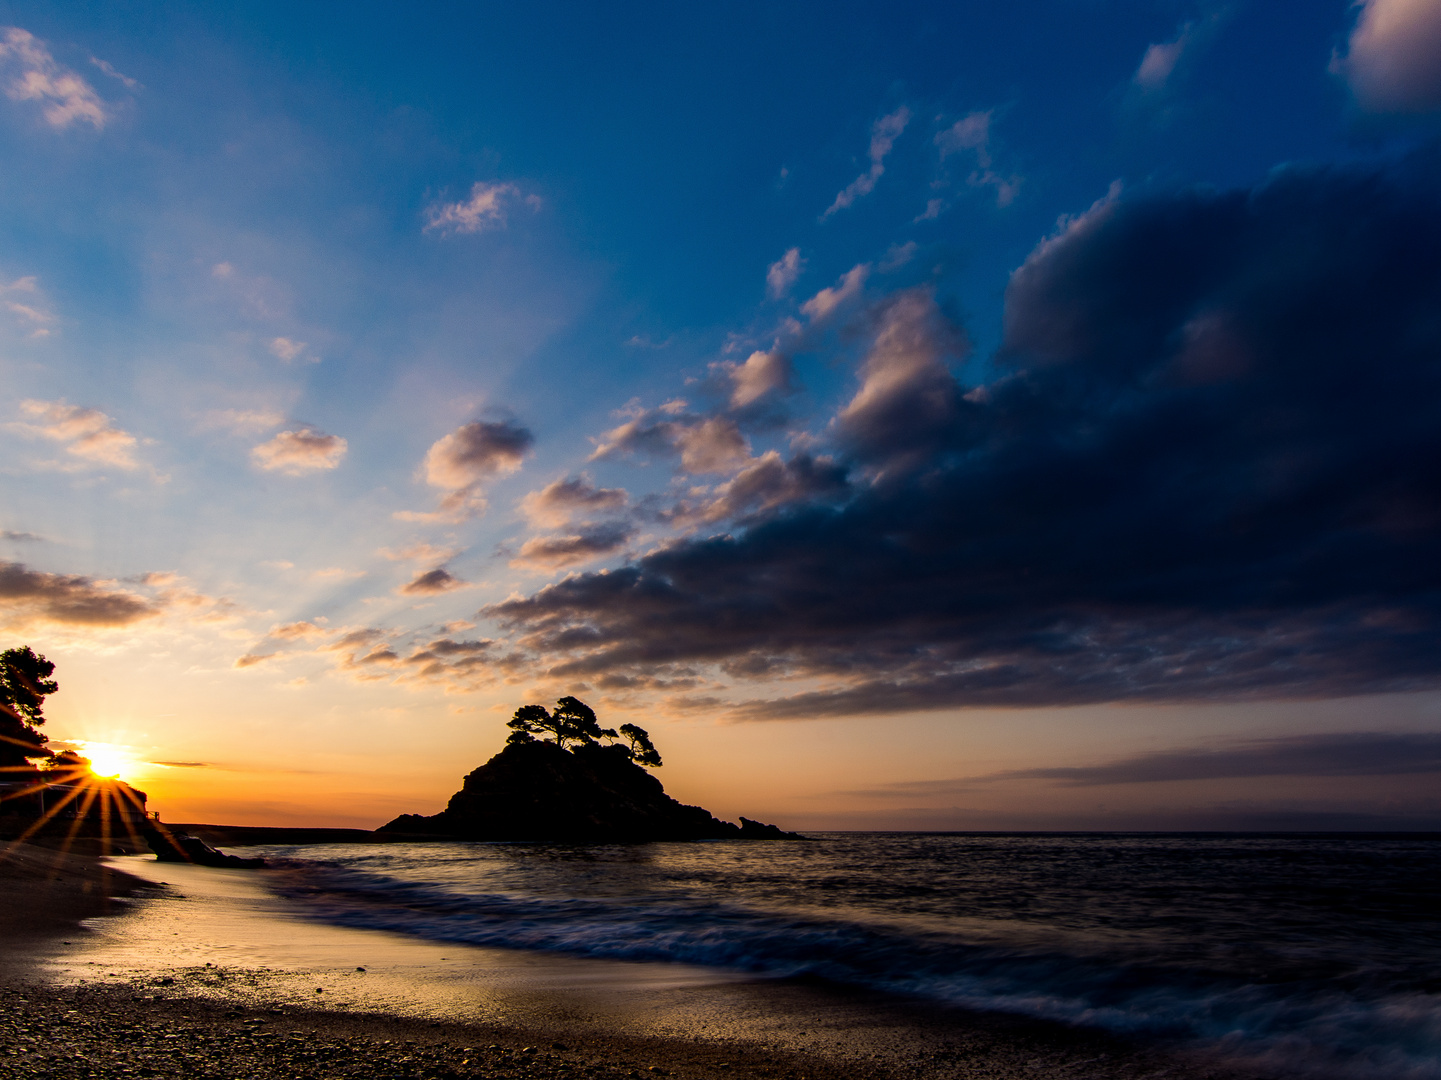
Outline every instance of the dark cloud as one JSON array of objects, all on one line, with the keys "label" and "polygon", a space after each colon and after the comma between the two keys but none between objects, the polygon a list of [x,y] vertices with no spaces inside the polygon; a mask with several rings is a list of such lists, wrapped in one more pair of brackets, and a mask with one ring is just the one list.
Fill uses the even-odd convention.
[{"label": "dark cloud", "polygon": [[10,530],[0,530],[0,539],[13,542],[44,542],[45,538],[37,534],[27,532]]},{"label": "dark cloud", "polygon": [[453,689],[473,689],[478,685],[485,685],[492,681],[498,666],[497,658],[493,655],[495,643],[487,639],[460,641],[449,638],[434,639],[409,653],[404,660],[409,669],[403,678],[407,681],[419,681],[438,684]]},{"label": "dark cloud", "polygon": [[20,563],[0,562],[0,612],[7,622],[18,624],[40,621],[97,627],[114,627],[125,626],[159,614],[160,606],[144,597],[82,575],[66,575],[32,571]]},{"label": "dark cloud", "polygon": [[873,308],[860,388],[829,429],[850,485],[843,497],[803,495],[769,509],[732,534],[676,542],[616,571],[579,575],[488,610],[563,676],[643,673],[665,663],[714,663],[735,676],[819,678],[819,689],[738,708],[742,719],[874,713],[964,705],[1322,696],[1435,687],[1441,676],[1441,170],[1434,151],[1382,169],[1283,169],[1251,190],[1182,192],[1102,201],[1037,248],[1011,281],[993,380],[967,388],[949,372],[965,341],[923,289],[896,294]]},{"label": "dark cloud", "polygon": [[443,568],[435,568],[418,574],[413,580],[395,590],[402,595],[435,595],[467,587],[468,583],[455,577]]},{"label": "dark cloud", "polygon": [[1285,776],[1349,777],[1402,775],[1441,772],[1441,733],[1342,733],[1249,740],[1229,747],[1189,749],[1146,754],[1093,766],[1030,769],[1000,773],[984,779],[1040,779],[1060,781],[1069,787],[1168,781]]}]

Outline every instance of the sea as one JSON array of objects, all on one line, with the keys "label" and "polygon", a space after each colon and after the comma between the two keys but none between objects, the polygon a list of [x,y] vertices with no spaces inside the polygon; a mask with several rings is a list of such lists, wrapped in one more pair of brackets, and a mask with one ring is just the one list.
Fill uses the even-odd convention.
[{"label": "sea", "polygon": [[498,843],[447,843],[267,848],[274,885],[316,919],[442,941],[627,961],[676,962],[771,978],[820,980],[930,1004],[1018,1014],[1216,1050],[1296,1075],[1441,1080],[1441,834],[1047,834],[813,833],[809,842],[721,842],[599,846]]}]

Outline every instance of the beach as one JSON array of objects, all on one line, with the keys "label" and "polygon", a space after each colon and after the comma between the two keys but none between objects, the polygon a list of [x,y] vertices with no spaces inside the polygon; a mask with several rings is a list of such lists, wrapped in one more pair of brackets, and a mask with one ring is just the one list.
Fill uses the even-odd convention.
[{"label": "beach", "polygon": [[[422,941],[390,933],[333,926],[305,918],[294,903],[270,894],[258,873],[157,863],[145,857],[97,859],[30,849],[4,865],[6,894],[30,897],[29,910],[45,914],[27,922],[8,905],[0,991],[5,998],[0,1076],[348,1076],[569,1078],[656,1075],[812,1080],[880,1078],[1087,1076],[1127,1078],[1244,1075],[1186,1052],[1045,1021],[949,1009],[796,981],[751,978],[676,964],[621,963]],[[44,898],[73,897],[77,884],[84,902],[46,903]]]}]

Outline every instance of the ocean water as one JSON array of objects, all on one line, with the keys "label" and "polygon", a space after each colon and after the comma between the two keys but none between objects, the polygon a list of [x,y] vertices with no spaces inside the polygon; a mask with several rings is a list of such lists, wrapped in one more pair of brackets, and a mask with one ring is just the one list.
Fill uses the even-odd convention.
[{"label": "ocean water", "polygon": [[280,867],[270,880],[315,918],[444,941],[625,960],[681,962],[774,977],[812,977],[945,1005],[1003,1011],[1208,1046],[1295,1074],[1441,1080],[1441,835],[915,834],[831,833],[808,843],[731,842],[606,846],[457,843],[263,848]]}]

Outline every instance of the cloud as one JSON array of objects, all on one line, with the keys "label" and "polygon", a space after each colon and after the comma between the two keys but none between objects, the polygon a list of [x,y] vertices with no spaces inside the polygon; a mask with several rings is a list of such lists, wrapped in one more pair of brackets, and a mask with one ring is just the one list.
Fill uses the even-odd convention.
[{"label": "cloud", "polygon": [[855,331],[866,335],[857,391],[809,446],[831,451],[834,483],[774,504],[721,534],[679,539],[620,568],[576,575],[485,609],[553,679],[653,675],[683,664],[732,680],[808,680],[789,695],[733,698],[736,719],[783,719],[978,706],[1068,705],[1088,702],[1299,699],[1441,687],[1441,354],[1441,151],[1434,148],[1382,167],[1283,168],[1252,188],[1109,195],[1038,245],[1007,286],[1002,342],[985,385],[967,385],[956,373],[965,338],[926,290],[908,290],[874,301]]},{"label": "cloud", "polygon": [[1190,28],[1188,23],[1177,38],[1171,42],[1152,44],[1148,47],[1133,78],[1134,85],[1147,92],[1154,92],[1163,88],[1175,69],[1185,48]]},{"label": "cloud", "polygon": [[741,469],[750,459],[749,445],[735,420],[724,416],[700,416],[684,413],[682,401],[678,410],[669,403],[655,410],[641,410],[634,413],[631,419],[602,435],[589,461],[618,457],[679,456],[682,470],[691,474],[726,473]]},{"label": "cloud", "polygon": [[446,637],[433,640],[413,649],[404,657],[399,681],[438,685],[452,691],[474,690],[494,683],[497,675],[505,672],[509,666],[505,658],[494,655],[495,643],[487,639],[475,640],[458,640]]},{"label": "cloud", "polygon": [[31,570],[21,563],[0,562],[0,618],[6,627],[14,629],[38,623],[46,623],[95,628],[125,627],[159,615],[164,605],[111,583],[80,575],[55,574]]},{"label": "cloud", "polygon": [[301,355],[307,348],[307,342],[299,342],[283,337],[276,337],[268,344],[269,351],[278,358],[286,362],[291,362]]},{"label": "cloud", "polygon": [[[997,206],[1006,207],[1013,202],[1020,189],[1021,178],[1015,174],[1005,178],[995,170],[991,148],[991,124],[993,115],[992,111],[974,111],[936,135],[934,141],[939,150],[942,161],[953,155],[968,152],[974,155],[976,167],[968,176],[967,183],[974,187],[991,187],[995,189]],[[926,211],[916,221],[927,220],[938,216],[943,208],[942,200],[933,199],[928,202]]]},{"label": "cloud", "polygon": [[878,266],[878,270],[882,273],[890,273],[910,263],[918,250],[918,244],[914,241],[910,241],[903,244],[894,244],[888,249],[885,257]]},{"label": "cloud", "polygon": [[539,210],[542,201],[535,195],[524,196],[514,183],[501,183],[489,184],[478,182],[473,185],[469,199],[461,202],[434,205],[427,212],[426,231],[438,231],[444,234],[476,234],[487,230],[504,228],[507,223],[509,207],[520,201],[534,210]]},{"label": "cloud", "polygon": [[234,669],[244,669],[258,665],[268,660],[275,658],[278,654],[274,653],[266,653],[260,654],[248,653],[236,659],[233,664]]},{"label": "cloud", "polygon": [[634,533],[632,528],[623,524],[609,524],[585,530],[574,535],[533,537],[524,543],[517,556],[509,562],[512,567],[542,570],[554,570],[587,562],[620,550]]},{"label": "cloud", "polygon": [[782,258],[769,266],[766,277],[768,294],[775,300],[786,296],[804,269],[805,261],[801,256],[798,248],[793,247],[785,252]]},{"label": "cloud", "polygon": [[928,200],[922,213],[913,218],[913,224],[938,219],[948,206],[943,198],[933,198]]},{"label": "cloud", "polygon": [[292,430],[282,431],[266,442],[252,449],[251,456],[257,466],[267,471],[277,471],[289,476],[297,476],[316,471],[335,469],[347,453],[348,443],[344,438],[327,434],[310,426]]},{"label": "cloud", "polygon": [[1334,55],[1330,70],[1344,77],[1361,107],[1374,112],[1428,112],[1441,108],[1441,7],[1430,0],[1360,0],[1360,16],[1350,36],[1346,56]]},{"label": "cloud", "polygon": [[529,521],[540,527],[559,528],[578,518],[585,518],[595,514],[620,510],[626,507],[629,497],[623,488],[596,488],[589,476],[559,478],[540,490],[528,494],[521,500],[520,509]]},{"label": "cloud", "polygon": [[29,329],[31,338],[43,338],[51,335],[50,325],[56,321],[54,314],[46,308],[37,288],[37,279],[33,275],[20,278],[7,285],[0,285],[0,305],[10,312],[24,327]]},{"label": "cloud", "polygon": [[21,412],[33,420],[14,426],[28,435],[50,439],[64,444],[67,453],[88,463],[133,470],[140,466],[132,454],[139,441],[136,437],[114,426],[110,417],[98,410],[68,404],[64,400],[46,401],[27,399],[20,403]]},{"label": "cloud", "polygon": [[285,423],[285,415],[275,411],[262,409],[252,410],[230,410],[213,410],[204,415],[203,423],[204,427],[224,429],[234,434],[251,434],[275,428]]},{"label": "cloud", "polygon": [[1067,786],[1084,786],[1280,776],[1354,777],[1441,773],[1441,734],[1364,732],[1294,736],[1248,740],[1218,748],[1196,748],[1143,754],[1099,765],[1015,770],[978,778],[984,780],[1036,779],[1057,781]]},{"label": "cloud", "polygon": [[801,306],[801,311],[817,324],[825,322],[837,311],[861,295],[871,269],[870,263],[857,265],[840,278],[837,285],[822,289]]},{"label": "cloud", "polygon": [[794,369],[789,352],[776,345],[770,349],[753,351],[744,363],[723,362],[713,365],[713,369],[721,372],[731,384],[729,407],[734,410],[746,409],[773,394],[785,395],[794,392]]},{"label": "cloud", "polygon": [[857,457],[877,465],[931,455],[950,438],[970,407],[947,365],[947,359],[962,360],[970,348],[963,333],[943,316],[928,290],[908,290],[891,297],[875,311],[876,328],[871,346],[860,369],[861,387],[837,415],[835,425],[841,441],[856,452]]},{"label": "cloud", "polygon": [[0,540],[15,542],[45,542],[45,538],[37,534],[6,529],[0,531]]},{"label": "cloud", "polygon": [[442,547],[423,542],[419,542],[399,549],[382,548],[376,552],[391,561],[410,561],[434,564],[444,563],[459,553],[459,549],[451,547]]},{"label": "cloud", "polygon": [[829,457],[814,457],[803,452],[787,460],[776,450],[769,450],[725,483],[718,486],[703,498],[683,500],[662,516],[674,526],[689,527],[740,518],[782,506],[848,495],[846,468]]},{"label": "cloud", "polygon": [[436,595],[469,587],[469,583],[455,577],[443,568],[438,567],[427,571],[419,573],[415,578],[406,584],[397,588],[396,592],[401,595],[416,596]]},{"label": "cloud", "polygon": [[272,626],[268,633],[269,637],[281,640],[292,641],[319,638],[329,635],[332,631],[313,622],[303,620],[285,624],[279,624]]},{"label": "cloud", "polygon": [[433,522],[438,521],[459,522],[483,513],[487,505],[482,488],[483,482],[495,476],[512,474],[520,469],[534,442],[534,437],[529,430],[508,420],[492,422],[479,421],[466,424],[436,441],[429,450],[424,462],[426,480],[432,486],[446,491],[436,511],[426,513],[403,511],[392,515],[400,520]]},{"label": "cloud", "polygon": [[64,129],[77,122],[88,123],[98,130],[103,128],[109,117],[102,101],[91,86],[75,72],[58,64],[43,43],[22,28],[10,27],[0,32],[0,70],[6,73],[5,94],[13,100],[39,102],[46,122],[56,129]]},{"label": "cloud", "polygon": [[879,119],[873,124],[869,153],[871,164],[867,172],[863,173],[837,195],[833,203],[822,216],[822,221],[842,209],[850,207],[857,199],[869,194],[884,173],[884,159],[890,153],[895,141],[905,129],[911,117],[909,109],[903,106],[894,112]]},{"label": "cloud", "polygon": [[348,632],[321,650],[335,655],[337,669],[361,682],[387,680],[400,685],[438,686],[452,692],[471,691],[493,685],[497,680],[515,670],[515,659],[498,651],[496,643],[487,639],[459,640],[449,637],[436,638],[420,644],[406,644],[390,632],[375,628],[361,628]]},{"label": "cloud", "polygon": [[323,581],[350,580],[365,576],[365,570],[353,570],[342,567],[326,567],[309,572],[307,576],[310,580]]},{"label": "cloud", "polygon": [[142,89],[141,84],[133,78],[129,77],[118,71],[108,62],[92,56],[89,62],[108,76],[120,82],[129,90]]}]

